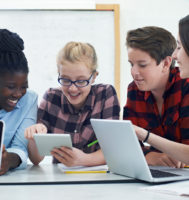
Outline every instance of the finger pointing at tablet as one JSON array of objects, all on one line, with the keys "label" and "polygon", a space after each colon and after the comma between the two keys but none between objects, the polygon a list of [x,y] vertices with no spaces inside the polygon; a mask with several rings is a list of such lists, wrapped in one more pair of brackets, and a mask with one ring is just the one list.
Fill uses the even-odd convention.
[{"label": "finger pointing at tablet", "polygon": [[33,135],[37,133],[47,133],[47,129],[45,125],[41,123],[40,123],[33,125],[29,127],[26,129],[24,134],[27,140],[28,139],[33,139]]}]

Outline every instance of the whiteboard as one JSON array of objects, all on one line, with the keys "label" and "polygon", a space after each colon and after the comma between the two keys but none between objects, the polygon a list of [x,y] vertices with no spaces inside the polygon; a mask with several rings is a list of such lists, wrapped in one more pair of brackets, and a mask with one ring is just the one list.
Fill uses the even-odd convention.
[{"label": "whiteboard", "polygon": [[29,74],[29,88],[37,92],[39,96],[39,101],[40,101],[45,91],[50,87],[55,87],[59,86],[57,80],[58,76],[56,62],[56,57],[58,52],[67,42],[72,41],[88,42],[93,45],[96,50],[98,61],[98,67],[99,75],[96,80],[96,83],[105,83],[115,85],[114,74],[115,53],[114,30],[114,12],[111,10],[107,11],[93,10],[30,10],[0,10],[0,27],[8,29],[19,34],[23,38],[25,45],[25,54],[28,60],[30,73]]}]

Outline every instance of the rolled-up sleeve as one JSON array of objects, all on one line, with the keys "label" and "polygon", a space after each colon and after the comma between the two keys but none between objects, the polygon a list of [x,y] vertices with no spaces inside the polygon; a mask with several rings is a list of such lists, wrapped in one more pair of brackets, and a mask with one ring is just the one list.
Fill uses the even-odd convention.
[{"label": "rolled-up sleeve", "polygon": [[[14,113],[13,113],[11,117],[15,119],[6,122],[6,126],[10,125],[15,128],[14,132],[7,132],[8,137],[12,137],[7,146],[6,150],[13,153],[17,154],[20,158],[21,160],[21,164],[15,169],[22,169],[26,168],[27,164],[28,153],[27,148],[28,141],[27,140],[24,136],[24,132],[26,128],[36,123],[37,113],[37,96],[34,92],[29,92],[25,98],[21,99],[19,103],[20,105]],[[17,118],[17,119],[14,118],[18,117]]]}]

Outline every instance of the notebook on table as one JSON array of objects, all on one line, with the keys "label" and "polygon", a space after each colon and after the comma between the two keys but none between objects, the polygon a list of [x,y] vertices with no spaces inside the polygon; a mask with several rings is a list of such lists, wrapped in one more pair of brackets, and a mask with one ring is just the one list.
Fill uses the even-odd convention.
[{"label": "notebook on table", "polygon": [[4,134],[4,128],[5,126],[3,121],[1,119],[0,121],[0,165],[1,167],[2,154],[3,148]]},{"label": "notebook on table", "polygon": [[117,120],[95,119],[91,119],[91,123],[101,148],[110,171],[120,175],[123,175],[137,179],[149,182],[167,182],[172,181],[189,179],[189,170],[185,169],[179,169],[167,167],[159,167],[161,166],[154,167],[150,167],[147,163],[139,142],[131,122],[128,120]]}]

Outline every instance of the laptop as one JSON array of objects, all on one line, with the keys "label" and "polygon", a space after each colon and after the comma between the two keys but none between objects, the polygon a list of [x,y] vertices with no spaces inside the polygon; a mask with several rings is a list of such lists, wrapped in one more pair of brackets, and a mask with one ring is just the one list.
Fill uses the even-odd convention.
[{"label": "laptop", "polygon": [[117,174],[149,182],[167,182],[181,180],[189,179],[189,169],[184,169],[172,168],[168,167],[154,166],[150,167],[147,163],[141,147],[132,125],[131,121],[127,120],[118,120],[96,119],[91,119],[91,123],[101,148],[110,171]]},{"label": "laptop", "polygon": [[4,129],[5,125],[3,121],[1,119],[0,121],[0,165],[1,167],[2,154],[3,148],[4,134]]}]

